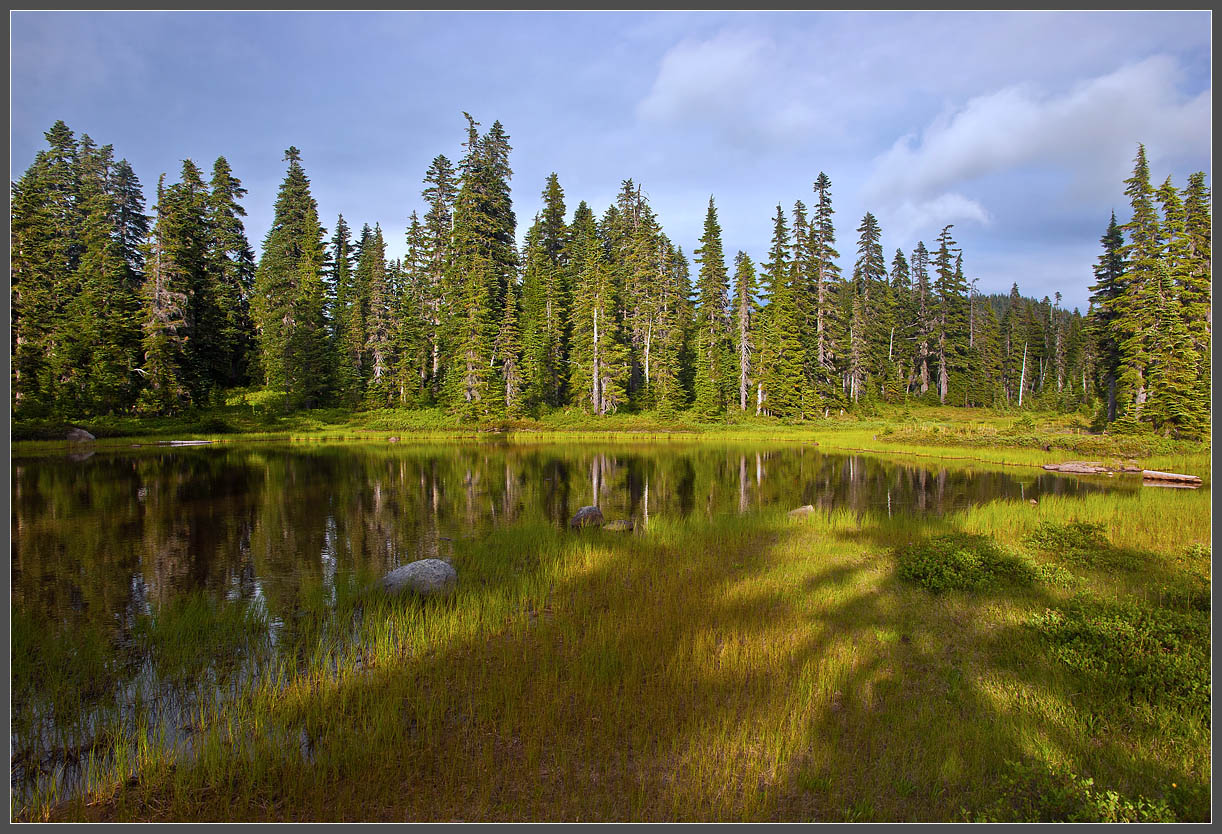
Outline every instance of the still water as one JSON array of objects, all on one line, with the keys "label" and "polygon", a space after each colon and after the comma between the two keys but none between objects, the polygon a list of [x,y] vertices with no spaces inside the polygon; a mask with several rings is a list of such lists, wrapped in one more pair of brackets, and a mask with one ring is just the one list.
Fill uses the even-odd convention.
[{"label": "still water", "polygon": [[456,443],[436,446],[345,444],[234,444],[99,452],[83,459],[65,456],[12,459],[11,603],[14,610],[59,621],[121,621],[187,593],[199,591],[230,600],[261,598],[272,613],[293,605],[301,588],[356,573],[379,573],[417,559],[447,556],[456,540],[522,521],[564,524],[580,506],[598,504],[608,519],[629,518],[646,527],[653,518],[750,512],[767,507],[849,508],[864,514],[940,514],[991,500],[1038,500],[1041,495],[1140,489],[1136,479],[1088,480],[1024,469],[985,471],[886,461],[877,457],[824,454],[813,446],[721,447],[711,445],[585,446],[572,444],[537,446]]}]

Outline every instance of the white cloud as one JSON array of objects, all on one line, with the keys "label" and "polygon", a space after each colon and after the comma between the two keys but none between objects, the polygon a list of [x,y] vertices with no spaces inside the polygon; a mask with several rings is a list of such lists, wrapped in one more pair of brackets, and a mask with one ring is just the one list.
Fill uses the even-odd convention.
[{"label": "white cloud", "polygon": [[918,237],[935,235],[943,226],[969,221],[984,225],[991,221],[991,216],[981,203],[958,193],[943,193],[931,199],[918,201],[906,200],[891,208],[886,215],[888,233],[900,240],[916,239]]},{"label": "white cloud", "polygon": [[786,83],[786,67],[772,38],[746,31],[725,30],[707,39],[686,39],[671,48],[663,57],[650,92],[638,105],[637,114],[642,120],[711,129],[736,145],[798,141],[815,124],[815,113],[791,83]]},{"label": "white cloud", "polygon": [[889,202],[926,201],[953,189],[960,190],[973,179],[1029,165],[1065,169],[1068,184],[1082,197],[1112,193],[1116,182],[1128,172],[1138,142],[1145,143],[1154,163],[1161,150],[1208,155],[1210,146],[1211,89],[1189,98],[1179,91],[1180,71],[1173,58],[1156,56],[1080,83],[1061,95],[1046,93],[1029,85],[1015,85],[971,99],[960,110],[939,116],[918,136],[906,135],[877,158],[865,191],[869,197]]}]

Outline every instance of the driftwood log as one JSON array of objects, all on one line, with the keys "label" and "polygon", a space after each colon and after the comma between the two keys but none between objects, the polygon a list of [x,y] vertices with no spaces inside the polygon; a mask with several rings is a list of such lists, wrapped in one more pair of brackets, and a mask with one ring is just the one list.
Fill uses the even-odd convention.
[{"label": "driftwood log", "polygon": [[1199,485],[1203,482],[1199,476],[1158,471],[1154,470],[1143,470],[1142,475],[1144,480],[1174,483],[1188,485]]},{"label": "driftwood log", "polygon": [[1078,474],[1106,474],[1115,471],[1110,468],[1095,462],[1070,461],[1065,463],[1055,464],[1047,464],[1043,465],[1043,469],[1051,471],[1055,471]]}]

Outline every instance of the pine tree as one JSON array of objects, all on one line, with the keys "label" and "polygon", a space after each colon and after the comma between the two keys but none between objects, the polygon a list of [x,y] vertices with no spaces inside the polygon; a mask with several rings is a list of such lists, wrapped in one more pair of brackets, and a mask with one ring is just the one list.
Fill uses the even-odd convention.
[{"label": "pine tree", "polygon": [[78,168],[81,247],[75,282],[78,291],[65,305],[65,328],[61,338],[63,365],[57,374],[61,407],[83,414],[115,413],[133,402],[136,385],[133,370],[139,362],[139,299],[134,289],[135,271],[125,252],[118,190],[115,181],[116,167],[111,146],[97,147],[84,135],[78,150]]},{"label": "pine tree", "polygon": [[909,385],[909,371],[913,364],[913,347],[910,335],[914,329],[915,311],[912,304],[911,276],[908,262],[901,249],[897,249],[893,257],[890,277],[889,296],[887,372],[887,401],[897,402],[906,395]]},{"label": "pine tree", "polygon": [[696,258],[701,265],[697,286],[696,316],[697,320],[697,363],[695,369],[695,409],[701,417],[711,417],[724,413],[727,391],[729,360],[728,296],[729,284],[721,240],[721,230],[712,196],[710,197],[700,249],[696,250]]},{"label": "pine tree", "polygon": [[853,323],[851,327],[850,348],[853,359],[850,363],[850,399],[856,403],[870,375],[879,375],[884,365],[883,355],[890,323],[885,314],[886,308],[887,270],[881,243],[881,232],[875,216],[867,212],[858,228],[859,238],[853,274]]},{"label": "pine tree", "polygon": [[395,350],[398,357],[397,375],[400,405],[421,406],[428,402],[432,363],[431,325],[433,312],[430,293],[427,237],[418,214],[412,211],[406,235],[407,254],[400,268],[401,290],[398,295],[397,313],[395,323]]},{"label": "pine tree", "polygon": [[954,248],[955,242],[948,232],[954,225],[949,223],[938,236],[939,247],[934,261],[936,273],[935,288],[937,299],[934,339],[937,351],[939,402],[945,404],[949,395],[951,372],[961,366],[959,361],[966,343],[966,314],[965,305],[966,283],[962,271],[962,260]]},{"label": "pine tree", "polygon": [[523,412],[523,390],[525,386],[522,364],[522,344],[520,331],[518,325],[518,289],[511,283],[507,290],[503,313],[494,347],[493,362],[499,372],[500,386],[503,396],[504,413],[507,417],[514,418],[520,417]]},{"label": "pine tree", "polygon": [[11,251],[12,383],[14,410],[18,415],[43,416],[57,409],[58,381],[55,370],[64,332],[64,303],[75,295],[74,276],[80,255],[79,230],[80,223],[77,145],[73,134],[62,121],[57,121],[45,135],[49,148],[39,152],[33,164],[13,187],[11,207]]},{"label": "pine tree", "polygon": [[365,404],[371,408],[384,408],[393,404],[399,393],[393,370],[398,361],[393,352],[393,313],[396,303],[385,257],[385,243],[379,223],[374,228],[362,247],[357,272],[360,285],[367,288],[367,306],[365,320],[363,354],[368,360],[367,377],[364,394]]},{"label": "pine tree", "polygon": [[142,350],[144,357],[143,373],[148,384],[141,396],[141,411],[159,414],[175,413],[190,404],[190,394],[184,382],[188,334],[187,313],[190,295],[190,276],[178,259],[182,248],[178,240],[173,205],[165,188],[163,174],[159,179],[154,209],[156,218],[150,236],[146,258],[146,277],[144,293]]},{"label": "pine tree", "polygon": [[363,325],[357,333],[352,332],[354,308],[359,311],[359,301],[356,290],[353,259],[354,255],[350,229],[341,213],[337,218],[334,234],[331,238],[327,268],[327,285],[329,337],[335,351],[334,368],[334,386],[339,401],[351,406],[355,405],[360,391],[361,377],[359,361],[363,335]]},{"label": "pine tree", "polygon": [[1163,245],[1144,146],[1139,144],[1133,175],[1126,182],[1126,194],[1130,199],[1133,211],[1132,219],[1123,227],[1130,241],[1122,250],[1127,266],[1123,289],[1113,306],[1117,314],[1113,326],[1117,334],[1120,372],[1117,383],[1117,418],[1139,421],[1147,396],[1146,366],[1156,328],[1154,314],[1162,288],[1157,276]]},{"label": "pine tree", "polygon": [[265,239],[255,278],[255,290],[251,311],[256,327],[260,349],[260,361],[266,383],[270,389],[285,391],[288,406],[313,406],[323,402],[331,388],[331,363],[326,315],[326,290],[322,273],[326,260],[324,233],[297,148],[291,147],[284,154],[289,167],[276,201],[273,223]]},{"label": "pine tree", "polygon": [[579,271],[574,294],[572,358],[569,390],[573,403],[593,414],[602,415],[616,411],[626,400],[625,384],[627,379],[626,352],[621,342],[617,312],[618,301],[613,277],[606,264],[603,245],[598,236],[592,216],[583,202],[575,215],[573,227],[573,246],[580,254],[574,261]]},{"label": "pine tree", "polygon": [[454,287],[449,283],[452,275],[454,209],[459,187],[454,167],[443,154],[433,160],[425,176],[423,196],[429,207],[423,222],[426,267],[423,294],[429,313],[426,323],[430,355],[430,370],[428,376],[428,385],[434,397],[440,397],[445,358],[444,335],[450,328],[451,307],[442,303],[443,298],[451,297]]},{"label": "pine tree", "polygon": [[218,338],[218,352],[213,361],[215,382],[225,388],[249,383],[256,345],[254,327],[250,312],[255,269],[254,255],[247,239],[242,219],[247,213],[238,201],[248,193],[223,157],[219,157],[214,164],[206,203],[209,234],[208,268],[213,286],[213,298],[222,318]]},{"label": "pine tree", "polygon": [[913,292],[913,306],[915,314],[915,360],[914,383],[919,383],[919,392],[924,395],[929,389],[930,377],[930,348],[934,330],[934,303],[929,277],[929,254],[923,241],[919,241],[912,258],[911,265]]},{"label": "pine tree", "polygon": [[1094,268],[1095,283],[1091,287],[1090,331],[1096,359],[1096,387],[1106,397],[1106,415],[1109,422],[1117,418],[1117,382],[1120,371],[1120,353],[1116,322],[1119,316],[1118,304],[1123,293],[1126,265],[1123,254],[1123,236],[1113,211],[1107,230],[1101,238],[1103,250]]},{"label": "pine tree", "polygon": [[817,198],[810,226],[809,243],[812,260],[807,271],[812,285],[804,292],[810,300],[806,319],[802,324],[805,369],[808,381],[828,403],[838,401],[839,386],[833,383],[836,357],[834,344],[837,334],[832,311],[840,282],[840,269],[836,262],[840,255],[834,247],[835,237],[831,199],[831,182],[825,173],[821,171],[813,186]]},{"label": "pine tree", "polygon": [[790,262],[789,234],[783,209],[778,205],[774,220],[774,231],[768,261],[764,265],[762,278],[763,290],[769,299],[760,316],[760,332],[755,342],[760,345],[759,380],[757,384],[756,412],[787,418],[802,416],[804,381],[802,370],[804,366],[793,271]]}]

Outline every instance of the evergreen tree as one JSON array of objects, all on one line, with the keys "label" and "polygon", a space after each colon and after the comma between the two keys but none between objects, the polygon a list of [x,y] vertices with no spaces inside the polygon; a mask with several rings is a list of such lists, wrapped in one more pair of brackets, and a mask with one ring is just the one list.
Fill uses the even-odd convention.
[{"label": "evergreen tree", "polygon": [[1116,322],[1119,315],[1118,304],[1124,289],[1125,262],[1123,254],[1123,236],[1113,211],[1108,227],[1101,240],[1103,250],[1094,268],[1095,283],[1091,287],[1090,329],[1096,360],[1096,387],[1105,396],[1107,421],[1111,421],[1117,418],[1117,384],[1120,368],[1120,355]]},{"label": "evergreen tree", "polygon": [[695,369],[695,409],[701,417],[712,417],[724,412],[727,390],[729,358],[728,296],[729,284],[721,240],[721,230],[712,196],[710,197],[700,249],[696,250],[696,259],[701,265],[698,278],[696,314],[697,322],[697,363]]},{"label": "evergreen tree", "polygon": [[627,380],[626,353],[621,342],[617,310],[618,300],[612,273],[607,267],[602,243],[599,239],[591,212],[582,210],[584,202],[575,216],[573,227],[573,248],[580,247],[576,265],[580,270],[575,288],[570,390],[573,403],[593,414],[602,415],[615,412],[626,400],[625,384]]},{"label": "evergreen tree", "polygon": [[909,370],[913,365],[913,347],[910,335],[914,329],[915,310],[912,304],[911,276],[908,261],[901,249],[897,249],[893,257],[890,278],[887,325],[888,329],[887,375],[886,383],[887,391],[886,400],[896,402],[906,395],[909,384]]},{"label": "evergreen tree", "polygon": [[1123,290],[1113,303],[1116,316],[1113,325],[1117,338],[1120,371],[1117,382],[1117,414],[1131,421],[1139,421],[1148,393],[1146,366],[1156,328],[1154,314],[1163,291],[1162,283],[1157,279],[1163,245],[1144,146],[1139,144],[1133,175],[1125,181],[1127,195],[1130,199],[1133,211],[1132,219],[1123,227],[1130,241],[1122,250],[1127,266]]},{"label": "evergreen tree", "polygon": [[208,267],[213,287],[212,294],[221,318],[217,342],[219,350],[213,361],[213,371],[215,382],[224,388],[249,383],[256,345],[254,327],[250,312],[255,269],[254,255],[247,239],[242,219],[247,213],[238,201],[248,193],[223,156],[214,162],[207,200],[207,220],[209,232]]},{"label": "evergreen tree", "polygon": [[285,391],[288,406],[315,406],[323,401],[331,388],[329,343],[326,315],[326,291],[322,273],[326,260],[324,233],[297,148],[291,147],[284,154],[290,166],[278,194],[272,226],[265,239],[255,278],[255,290],[251,310],[258,335],[261,365],[266,383],[272,389]]},{"label": "evergreen tree", "polygon": [[831,182],[825,173],[821,172],[814,183],[816,201],[809,234],[811,261],[807,271],[812,285],[805,293],[810,300],[806,320],[802,323],[804,358],[807,379],[827,402],[838,401],[839,386],[834,384],[836,359],[834,344],[837,334],[832,310],[840,281],[840,269],[836,262],[840,255],[834,247],[835,237],[831,199]]},{"label": "evergreen tree", "polygon": [[178,223],[170,197],[165,188],[163,174],[159,179],[155,209],[156,218],[151,232],[146,259],[146,278],[144,292],[142,349],[144,356],[143,373],[148,384],[141,396],[141,411],[167,415],[190,405],[190,393],[185,383],[189,329],[187,319],[191,287],[188,268],[179,261],[183,249],[178,233]]},{"label": "evergreen tree", "polygon": [[365,320],[363,354],[367,359],[367,377],[364,394],[365,402],[370,408],[383,408],[392,405],[399,395],[394,369],[398,359],[393,352],[393,315],[396,303],[385,257],[385,244],[380,225],[376,225],[362,247],[357,270],[359,285],[367,289],[367,306]]},{"label": "evergreen tree", "polygon": [[788,418],[801,417],[805,384],[802,371],[804,366],[793,271],[789,262],[789,235],[784,213],[778,204],[774,222],[774,231],[768,261],[764,264],[762,285],[769,300],[760,317],[760,334],[755,340],[760,346],[760,372],[757,387],[757,412]]},{"label": "evergreen tree", "polygon": [[364,342],[363,323],[357,323],[354,333],[354,320],[360,312],[360,301],[357,289],[353,263],[354,255],[350,229],[341,213],[337,218],[334,234],[331,239],[327,270],[329,337],[335,351],[334,372],[334,385],[339,401],[351,406],[357,402],[361,387],[360,357]]}]

